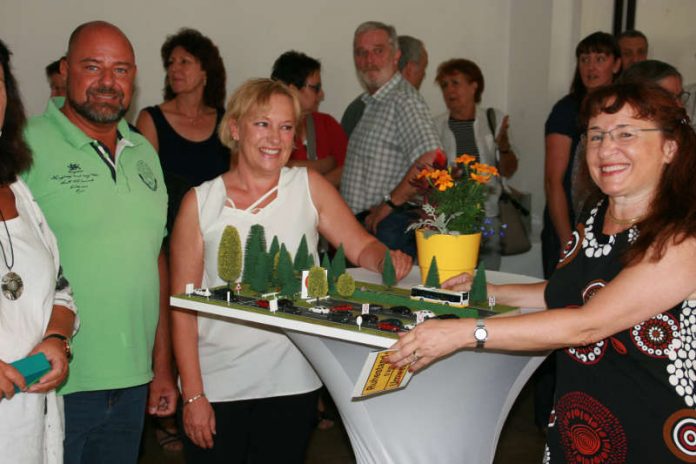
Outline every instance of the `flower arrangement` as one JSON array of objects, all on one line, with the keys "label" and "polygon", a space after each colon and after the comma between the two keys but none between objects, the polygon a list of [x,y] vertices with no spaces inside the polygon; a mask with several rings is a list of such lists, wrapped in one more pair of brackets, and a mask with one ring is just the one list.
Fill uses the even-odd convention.
[{"label": "flower arrangement", "polygon": [[437,233],[455,235],[476,233],[485,230],[485,201],[488,194],[486,184],[494,177],[499,175],[495,167],[477,162],[474,156],[463,154],[455,159],[455,164],[451,166],[446,166],[446,156],[439,150],[433,165],[423,168],[416,178],[416,184],[423,195],[423,201],[422,210],[425,216],[409,226],[407,230],[423,228]]}]

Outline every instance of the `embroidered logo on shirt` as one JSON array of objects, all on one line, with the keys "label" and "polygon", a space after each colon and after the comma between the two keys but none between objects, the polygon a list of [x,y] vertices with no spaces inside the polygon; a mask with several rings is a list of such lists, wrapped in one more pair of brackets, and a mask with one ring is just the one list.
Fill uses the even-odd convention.
[{"label": "embroidered logo on shirt", "polygon": [[97,173],[83,171],[82,167],[77,162],[71,162],[66,165],[67,170],[63,173],[55,174],[49,179],[58,183],[58,185],[65,186],[75,193],[84,193],[93,182],[98,175]]},{"label": "embroidered logo on shirt", "polygon": [[152,170],[148,164],[144,160],[139,160],[136,165],[138,174],[140,178],[143,182],[150,190],[155,191],[157,190],[157,180]]}]

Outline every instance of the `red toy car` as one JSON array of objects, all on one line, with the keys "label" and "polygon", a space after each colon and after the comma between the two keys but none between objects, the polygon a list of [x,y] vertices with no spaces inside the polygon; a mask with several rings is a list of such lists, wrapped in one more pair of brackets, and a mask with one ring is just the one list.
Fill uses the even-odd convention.
[{"label": "red toy car", "polygon": [[349,304],[341,304],[339,305],[333,306],[331,309],[332,312],[348,311],[352,311],[353,307]]},{"label": "red toy car", "polygon": [[260,307],[261,308],[269,309],[269,304],[268,300],[265,300],[261,299],[256,301],[256,306]]}]

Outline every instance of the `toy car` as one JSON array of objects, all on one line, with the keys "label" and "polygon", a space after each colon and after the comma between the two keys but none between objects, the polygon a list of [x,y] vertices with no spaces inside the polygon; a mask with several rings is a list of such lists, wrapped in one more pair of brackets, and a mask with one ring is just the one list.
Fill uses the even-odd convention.
[{"label": "toy car", "polygon": [[405,306],[395,306],[390,308],[390,312],[406,317],[412,317],[413,313],[410,308],[409,308]]},{"label": "toy car", "polygon": [[403,329],[403,325],[401,321],[397,319],[385,319],[378,322],[377,326],[379,330],[394,332],[397,332]]},{"label": "toy car", "polygon": [[278,308],[281,309],[286,309],[294,306],[293,302],[290,299],[284,298],[278,300]]},{"label": "toy car", "polygon": [[416,316],[416,318],[421,315],[423,316],[423,319],[427,319],[436,317],[435,313],[433,311],[427,310],[418,310],[414,312],[414,316]]},{"label": "toy car", "polygon": [[342,304],[334,306],[331,308],[331,312],[339,312],[352,311],[353,307],[349,304]]},{"label": "toy car", "polygon": [[376,315],[372,314],[361,314],[360,316],[362,317],[363,325],[376,325],[378,321],[378,317]]},{"label": "toy car", "polygon": [[354,319],[351,313],[347,311],[333,311],[328,314],[327,318],[329,321],[346,324],[349,323]]},{"label": "toy car", "polygon": [[370,313],[377,313],[382,312],[384,308],[382,305],[376,304],[371,304],[370,303],[369,308]]},{"label": "toy car", "polygon": [[310,312],[316,313],[319,314],[329,314],[330,312],[329,308],[325,306],[317,305],[319,306],[315,306],[308,308]]},{"label": "toy car", "polygon": [[268,300],[260,299],[255,302],[256,306],[262,308],[268,309],[269,307],[269,302]]}]

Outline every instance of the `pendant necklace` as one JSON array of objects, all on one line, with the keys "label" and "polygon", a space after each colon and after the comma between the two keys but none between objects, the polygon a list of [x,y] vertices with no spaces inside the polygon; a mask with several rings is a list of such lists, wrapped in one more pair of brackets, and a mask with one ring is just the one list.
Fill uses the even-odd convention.
[{"label": "pendant necklace", "polygon": [[0,218],[1,218],[7,235],[10,249],[10,254],[11,262],[8,262],[4,246],[0,240],[0,249],[8,271],[0,280],[0,289],[2,290],[2,294],[8,299],[13,301],[19,299],[23,292],[24,285],[21,277],[16,273],[12,271],[15,261],[14,251],[11,236],[3,214],[0,208]]},{"label": "pendant necklace", "polygon": [[616,224],[622,226],[632,226],[638,222],[643,219],[643,216],[639,216],[632,218],[625,219],[621,219],[616,217],[611,213],[609,209],[607,209],[607,214],[610,220]]}]

